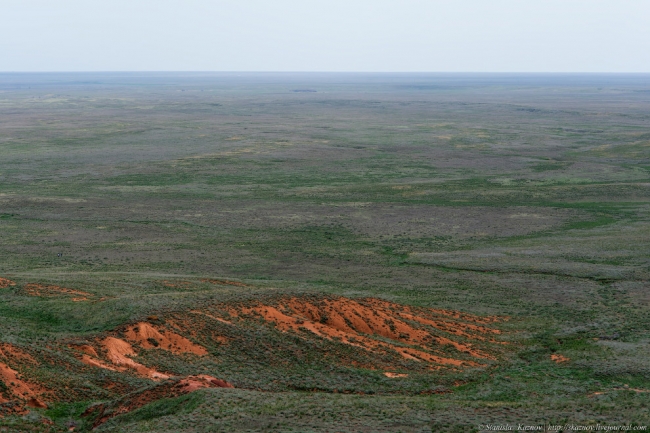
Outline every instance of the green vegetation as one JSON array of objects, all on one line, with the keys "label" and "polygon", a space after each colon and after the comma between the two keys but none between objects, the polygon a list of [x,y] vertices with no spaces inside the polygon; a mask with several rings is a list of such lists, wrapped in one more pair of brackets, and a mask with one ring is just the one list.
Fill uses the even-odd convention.
[{"label": "green vegetation", "polygon": [[[418,76],[296,78],[302,85],[281,77],[98,75],[91,85],[67,75],[0,75],[0,276],[17,284],[0,289],[0,341],[25,349],[39,364],[24,363],[20,375],[66,393],[67,398],[46,408],[0,418],[0,432],[89,429],[89,420],[81,415],[90,403],[116,401],[124,394],[151,385],[148,379],[84,366],[71,351],[58,355],[51,346],[89,340],[152,315],[168,318],[214,303],[239,304],[284,294],[377,297],[407,305],[510,317],[497,325],[509,350],[497,364],[481,369],[413,374],[404,379],[387,379],[379,372],[352,365],[336,365],[320,355],[330,350],[357,360],[336,342],[308,343],[260,325],[228,334],[225,327],[209,328],[246,344],[207,347],[219,363],[146,350],[139,361],[181,374],[208,374],[232,382],[240,389],[210,389],[154,402],[104,423],[99,431],[300,431],[467,432],[489,423],[649,424],[650,388],[650,144],[647,81],[639,77],[525,78]],[[72,296],[32,296],[25,287],[29,283],[51,284],[89,293],[89,302],[72,302]],[[237,280],[250,286],[210,284],[202,279]],[[9,391],[0,376],[0,401]],[[318,92],[291,92],[303,86]],[[555,353],[569,360],[552,361]]]},{"label": "green vegetation", "polygon": [[183,414],[190,413],[196,409],[203,400],[202,395],[198,393],[193,393],[174,398],[158,400],[134,411],[130,412],[119,418],[118,424],[139,423],[137,422],[146,421],[162,417],[166,417]]}]

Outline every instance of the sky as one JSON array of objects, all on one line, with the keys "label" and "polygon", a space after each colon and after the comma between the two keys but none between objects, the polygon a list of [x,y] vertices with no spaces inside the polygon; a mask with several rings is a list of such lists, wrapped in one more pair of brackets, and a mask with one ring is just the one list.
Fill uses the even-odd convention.
[{"label": "sky", "polygon": [[309,71],[366,72],[650,72],[650,0],[0,0],[0,71]]}]

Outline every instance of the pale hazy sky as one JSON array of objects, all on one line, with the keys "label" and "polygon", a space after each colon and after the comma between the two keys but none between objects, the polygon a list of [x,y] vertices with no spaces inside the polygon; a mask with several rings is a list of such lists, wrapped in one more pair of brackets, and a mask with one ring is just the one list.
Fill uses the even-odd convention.
[{"label": "pale hazy sky", "polygon": [[650,0],[0,0],[0,71],[355,71],[588,72],[650,72]]}]

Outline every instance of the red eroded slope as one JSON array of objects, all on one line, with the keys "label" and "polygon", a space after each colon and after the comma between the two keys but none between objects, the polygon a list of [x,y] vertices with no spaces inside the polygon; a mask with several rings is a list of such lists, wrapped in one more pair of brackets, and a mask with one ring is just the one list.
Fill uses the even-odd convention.
[{"label": "red eroded slope", "polygon": [[106,350],[108,359],[115,365],[132,369],[141,375],[155,380],[166,379],[171,376],[159,372],[134,361],[132,358],[137,355],[132,346],[126,341],[113,337],[107,337],[101,343],[104,349]]},{"label": "red eroded slope", "polygon": [[[382,372],[389,378],[411,380],[409,373],[426,374],[432,370],[448,369],[453,372],[493,364],[504,356],[506,343],[496,340],[501,332],[494,325],[505,318],[475,316],[458,312],[406,306],[374,298],[355,299],[327,296],[293,296],[250,300],[245,303],[204,304],[192,310],[153,315],[144,320],[123,325],[111,331],[93,336],[86,340],[64,340],[47,344],[47,348],[30,351],[31,355],[10,344],[0,343],[0,381],[6,386],[0,389],[0,403],[24,408],[28,405],[36,406],[67,398],[65,386],[41,383],[20,376],[19,372],[30,374],[41,362],[49,368],[80,369],[80,378],[91,380],[95,387],[112,393],[115,386],[123,393],[133,391],[147,379],[152,386],[148,391],[128,394],[133,398],[97,409],[101,421],[141,406],[154,399],[179,395],[207,387],[233,387],[227,381],[198,374],[211,371],[205,367],[221,361],[220,357],[260,356],[259,350],[278,361],[269,365],[290,369],[304,358],[301,353],[307,353],[312,359]],[[51,293],[78,296],[86,292],[70,291],[53,286],[27,285],[33,295],[47,296]],[[67,363],[71,355],[88,367]],[[78,397],[86,398],[82,391]]]},{"label": "red eroded slope", "polygon": [[39,398],[44,391],[40,386],[28,383],[20,379],[19,373],[0,361],[0,379],[8,388],[10,396],[3,396],[0,393],[0,403],[2,403],[10,401],[9,397],[15,398],[26,401],[28,406],[43,408],[48,407]]},{"label": "red eroded slope", "polygon": [[175,354],[188,353],[192,353],[201,356],[208,354],[206,349],[193,343],[188,339],[168,330],[159,329],[146,322],[141,322],[126,329],[125,335],[128,340],[135,342],[142,347],[147,349],[158,348],[169,351]]},{"label": "red eroded slope", "polygon": [[25,365],[36,365],[37,363],[33,357],[13,345],[4,343],[0,345],[0,381],[4,384],[5,391],[0,390],[0,403],[5,403],[16,399],[24,402],[27,406],[43,408],[47,407],[43,401],[41,396],[47,391],[41,386],[27,381],[15,370],[11,368],[9,364],[16,366]]},{"label": "red eroded slope", "polygon": [[259,317],[275,325],[280,331],[297,333],[305,338],[322,338],[357,347],[369,352],[382,353],[396,353],[405,359],[429,364],[431,368],[449,367],[456,368],[481,366],[487,361],[496,361],[498,352],[493,345],[504,343],[493,340],[500,331],[487,325],[504,319],[480,317],[451,311],[409,307],[374,298],[360,299],[325,297],[320,299],[293,297],[270,303],[258,303],[240,307],[225,306],[221,309],[193,312],[237,327],[239,322]]}]

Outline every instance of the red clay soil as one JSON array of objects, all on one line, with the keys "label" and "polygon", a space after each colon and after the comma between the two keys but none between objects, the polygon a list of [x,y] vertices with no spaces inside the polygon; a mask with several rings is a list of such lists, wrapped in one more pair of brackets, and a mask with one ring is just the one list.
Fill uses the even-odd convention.
[{"label": "red clay soil", "polygon": [[[141,376],[154,380],[169,379],[170,375],[158,371],[154,368],[148,367],[134,360],[137,356],[137,352],[134,346],[145,349],[162,349],[178,355],[188,353],[203,356],[208,354],[207,350],[184,337],[174,332],[146,322],[141,322],[130,326],[122,333],[115,332],[114,335],[124,334],[124,339],[113,336],[109,336],[95,343],[97,348],[89,344],[69,344],[70,348],[78,352],[76,357],[83,363],[93,367],[122,372],[130,370]],[[101,347],[101,351],[96,349]]]},{"label": "red clay soil", "polygon": [[27,364],[36,365],[37,361],[29,354],[25,352],[19,348],[11,344],[5,343],[0,343],[0,359],[10,360],[17,363],[22,364]]},{"label": "red clay soil", "polygon": [[[476,358],[496,359],[492,356],[472,348],[470,344],[462,344],[440,336],[433,336],[426,330],[417,328],[398,318],[407,319],[429,325],[442,330],[467,337],[472,336],[463,332],[458,333],[458,328],[472,327],[477,331],[482,333],[493,332],[497,333],[500,331],[461,322],[447,323],[443,321],[434,321],[408,313],[410,308],[374,299],[367,306],[348,299],[341,298],[334,301],[326,302],[325,311],[327,318],[327,324],[345,332],[361,332],[367,334],[377,334],[390,339],[401,341],[405,343],[429,343],[432,339],[439,345],[452,344],[458,351],[467,352]],[[317,311],[314,316],[314,305],[303,303],[294,298],[289,304],[294,310],[304,314],[312,320],[320,321],[321,318]],[[479,334],[477,339],[483,339]]]},{"label": "red clay soil", "polygon": [[[19,413],[24,413],[24,406],[42,408],[47,407],[42,399],[45,389],[38,385],[26,381],[17,371],[10,367],[10,365],[18,366],[23,365],[37,365],[37,361],[32,356],[18,348],[10,344],[4,343],[0,343],[0,380],[5,386],[5,393],[0,392],[0,404],[14,402],[15,404],[10,412]],[[0,415],[6,412],[3,407],[0,411]]]},{"label": "red clay soil", "polygon": [[6,403],[12,400],[20,400],[30,407],[45,408],[48,406],[41,400],[41,395],[46,391],[38,385],[31,384],[22,379],[19,373],[8,366],[8,365],[0,361],[0,382],[4,383],[8,390],[8,395],[0,394],[0,403]]},{"label": "red clay soil", "polygon": [[122,398],[116,403],[111,405],[103,404],[96,405],[89,407],[82,416],[86,417],[91,416],[95,417],[93,428],[103,424],[111,418],[122,414],[130,412],[152,402],[165,398],[172,398],[193,392],[199,389],[208,388],[234,388],[231,384],[225,381],[206,375],[200,375],[196,376],[189,376],[183,379],[174,381],[169,381],[148,389],[127,395]]},{"label": "red clay soil", "polygon": [[[485,318],[457,312],[404,306],[378,299],[352,299],[340,297],[292,297],[264,303],[256,302],[245,305],[221,304],[174,315],[173,319],[151,316],[148,320],[122,327],[86,343],[66,343],[79,361],[88,366],[121,373],[133,373],[159,383],[147,390],[126,396],[113,404],[93,406],[98,425],[112,417],[138,408],[154,400],[182,395],[206,387],[233,387],[227,382],[208,376],[173,377],[136,361],[140,350],[164,350],[176,355],[210,356],[207,350],[188,338],[217,343],[236,342],[237,331],[226,338],[213,328],[202,331],[199,316],[234,328],[262,324],[304,339],[321,339],[356,347],[366,361],[359,362],[354,358],[343,362],[383,371],[386,378],[407,378],[409,370],[423,371],[447,368],[457,370],[491,364],[504,353],[503,343],[495,340],[501,332],[493,325],[503,318]],[[0,394],[0,411],[12,406],[17,414],[27,406],[44,407],[44,397],[53,395],[45,387],[28,381],[17,372],[28,364],[36,366],[37,362],[32,356],[13,345],[0,343],[0,381],[7,386],[4,394]],[[28,284],[24,290],[35,296],[71,296],[88,298],[94,296],[89,293],[59,287]],[[555,353],[551,359],[557,362],[565,362],[569,359]],[[334,347],[327,343],[324,347]]]},{"label": "red clay soil", "polygon": [[557,363],[564,363],[570,361],[570,358],[564,356],[560,354],[552,354],[550,357],[551,360]]},{"label": "red clay soil", "polygon": [[97,352],[93,346],[87,344],[77,345],[72,344],[68,346],[73,349],[77,350],[91,356],[98,357],[99,357],[98,353]]},{"label": "red clay soil", "polygon": [[179,383],[185,392],[192,392],[204,388],[208,387],[227,388],[234,388],[233,385],[223,380],[215,378],[211,376],[205,375],[198,375],[196,376],[189,376],[181,380]]},{"label": "red clay soil", "polygon": [[54,285],[44,285],[35,283],[31,283],[24,286],[24,289],[26,293],[32,296],[43,297],[47,297],[68,296],[72,297],[72,301],[78,302],[81,301],[87,301],[94,296],[89,293],[73,289],[65,288]]},{"label": "red clay soil", "polygon": [[98,359],[88,355],[84,354],[79,359],[81,362],[89,366],[100,368],[107,370],[114,371],[124,371],[126,368],[117,368],[109,365]]},{"label": "red clay soil", "polygon": [[89,345],[69,345],[70,348],[78,351],[83,353],[77,357],[81,362],[85,364],[90,366],[104,369],[114,371],[124,371],[126,368],[117,368],[113,366],[107,364],[99,359],[99,355],[95,349],[95,348]]},{"label": "red clay soil", "polygon": [[10,286],[15,286],[16,284],[16,283],[8,279],[0,277],[0,289],[6,288]]},{"label": "red clay soil", "polygon": [[[170,376],[136,362],[131,357],[137,356],[137,355],[132,346],[126,341],[113,337],[106,337],[101,344],[107,353],[107,357],[120,371],[120,367],[135,370],[139,375],[151,378],[152,380],[168,379]],[[105,367],[101,367],[102,362],[97,360],[98,362],[97,366],[101,368],[107,368]]]},{"label": "red clay soil", "polygon": [[148,349],[157,348],[169,351],[175,354],[192,353],[201,356],[208,354],[206,349],[193,343],[186,338],[173,332],[166,330],[157,328],[146,322],[141,322],[128,328],[125,333],[127,340],[134,342],[144,348]]},{"label": "red clay soil", "polygon": [[[500,334],[500,330],[487,326],[504,318],[485,318],[451,311],[409,307],[377,299],[327,298],[313,301],[307,298],[292,297],[270,305],[261,304],[240,308],[228,307],[224,308],[230,319],[246,320],[255,317],[260,317],[273,324],[282,332],[293,332],[303,336],[312,336],[336,341],[372,352],[382,353],[397,352],[403,358],[428,364],[431,369],[443,367],[461,368],[483,366],[485,361],[495,361],[499,350],[493,350],[491,343],[503,344],[494,340],[494,336]],[[232,325],[232,321],[221,318],[217,312],[192,311]]]}]

